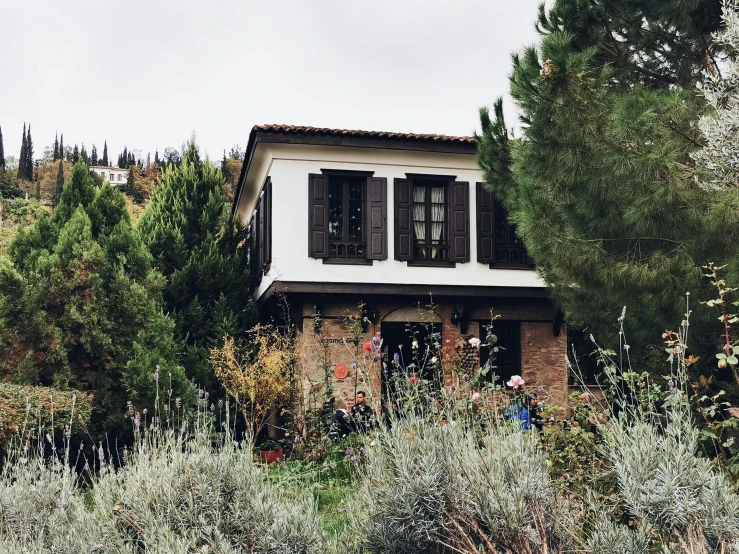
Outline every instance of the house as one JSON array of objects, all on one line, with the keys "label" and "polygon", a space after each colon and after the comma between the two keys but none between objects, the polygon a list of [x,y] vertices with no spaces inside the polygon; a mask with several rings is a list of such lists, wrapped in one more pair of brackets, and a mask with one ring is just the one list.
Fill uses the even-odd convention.
[{"label": "house", "polygon": [[[442,346],[444,356],[459,356],[472,336],[485,340],[488,330],[496,334],[502,347],[496,362],[503,379],[518,373],[533,387],[547,393],[559,406],[567,402],[566,327],[500,204],[482,187],[482,174],[476,162],[476,143],[473,137],[358,131],[262,124],[251,131],[232,209],[249,228],[251,249],[250,266],[258,281],[255,297],[264,314],[277,309],[277,297],[286,298],[300,334],[305,369],[312,382],[321,383],[329,366],[337,406],[351,405],[356,388],[370,388],[381,394],[384,373],[371,383],[362,383],[350,364],[356,351],[375,336],[381,336],[385,360],[397,353],[408,363],[412,346],[407,325],[417,324],[424,339],[433,334]],[[347,314],[356,313],[362,304],[365,328],[357,345],[346,323]],[[317,340],[313,324],[318,313],[325,329]]]},{"label": "house", "polygon": [[127,179],[127,174],[128,170],[122,168],[110,166],[93,165],[88,168],[101,176],[102,178],[110,182],[111,185],[116,186],[125,183]]}]

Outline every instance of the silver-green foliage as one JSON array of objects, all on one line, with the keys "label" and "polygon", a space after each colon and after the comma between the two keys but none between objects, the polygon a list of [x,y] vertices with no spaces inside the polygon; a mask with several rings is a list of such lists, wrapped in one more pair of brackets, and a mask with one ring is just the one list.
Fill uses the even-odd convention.
[{"label": "silver-green foliage", "polygon": [[87,494],[78,486],[73,474],[59,466],[45,464],[37,460],[13,465],[0,482],[0,550],[4,552],[57,552],[61,554],[87,552],[119,554],[145,551],[161,553],[204,552],[228,554],[246,552],[265,554],[317,554],[325,552],[324,535],[312,499],[285,501],[274,487],[266,482],[262,469],[253,463],[250,445],[228,443],[214,448],[204,436],[183,442],[171,434],[164,439],[150,443],[131,456],[131,463],[119,471],[105,463]]},{"label": "silver-green foliage", "polygon": [[544,454],[540,450],[535,433],[496,427],[482,434],[466,425],[442,426],[411,417],[379,433],[368,452],[367,463],[363,470],[359,499],[354,509],[354,526],[357,543],[368,552],[380,554],[474,552],[479,548],[487,552],[535,552],[546,545],[550,552],[556,552],[570,541],[567,520],[557,508]]},{"label": "silver-green foliage", "polygon": [[[714,549],[719,552],[739,552],[739,497],[731,491],[728,482],[709,460],[698,455],[699,433],[691,419],[688,407],[677,392],[668,404],[668,422],[663,430],[639,415],[619,417],[608,426],[605,435],[606,453],[612,464],[626,509],[643,530],[658,530],[653,533],[657,541],[679,547],[688,552],[708,552]],[[617,553],[622,550],[600,550]],[[595,533],[594,541],[600,540]]]}]

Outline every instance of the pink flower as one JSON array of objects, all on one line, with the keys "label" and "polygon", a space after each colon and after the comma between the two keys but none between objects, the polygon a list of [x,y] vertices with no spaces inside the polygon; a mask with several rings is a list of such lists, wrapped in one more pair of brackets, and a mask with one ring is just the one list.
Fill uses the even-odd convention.
[{"label": "pink flower", "polygon": [[416,385],[419,381],[418,377],[414,376],[411,376],[409,379],[409,383],[412,385]]},{"label": "pink flower", "polygon": [[511,378],[506,384],[511,387],[515,389],[517,389],[525,384],[525,383],[524,379],[520,376],[519,375],[515,375],[511,377]]},{"label": "pink flower", "polygon": [[479,338],[470,338],[468,342],[473,348],[479,348],[481,342]]},{"label": "pink flower", "polygon": [[472,400],[476,402],[480,400],[480,393],[478,392],[476,392],[472,394]]}]

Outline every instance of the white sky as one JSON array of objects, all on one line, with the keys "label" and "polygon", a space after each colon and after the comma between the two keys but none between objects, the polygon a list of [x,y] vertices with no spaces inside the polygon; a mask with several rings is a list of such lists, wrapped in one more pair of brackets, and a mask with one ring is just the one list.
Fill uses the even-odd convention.
[{"label": "white sky", "polygon": [[31,122],[36,157],[54,140],[55,131],[64,132],[65,146],[84,142],[89,152],[94,141],[101,157],[105,139],[113,162],[123,147],[163,153],[165,146],[179,147],[194,129],[203,150],[216,159],[237,142],[244,149],[253,124],[276,123],[371,130],[469,135],[478,127],[477,109],[507,92],[511,53],[537,41],[534,26],[539,0],[210,0],[68,0],[0,0],[3,25],[0,34],[0,119],[6,155],[18,156],[23,122]]}]

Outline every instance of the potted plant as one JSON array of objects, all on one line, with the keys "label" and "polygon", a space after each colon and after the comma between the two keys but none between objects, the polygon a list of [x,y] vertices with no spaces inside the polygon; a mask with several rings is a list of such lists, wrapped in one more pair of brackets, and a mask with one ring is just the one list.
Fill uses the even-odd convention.
[{"label": "potted plant", "polygon": [[273,440],[267,440],[260,444],[259,448],[260,459],[270,464],[272,463],[276,463],[284,458],[284,452],[282,446],[277,442]]}]

